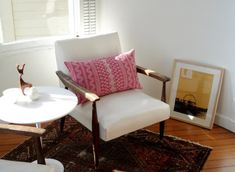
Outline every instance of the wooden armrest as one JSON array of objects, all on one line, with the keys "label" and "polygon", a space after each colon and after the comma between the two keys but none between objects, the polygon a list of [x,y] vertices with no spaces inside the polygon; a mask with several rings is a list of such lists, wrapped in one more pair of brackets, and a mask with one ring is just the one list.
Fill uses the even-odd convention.
[{"label": "wooden armrest", "polygon": [[79,93],[84,96],[84,97],[90,101],[95,102],[93,101],[98,101],[100,98],[94,93],[79,85],[74,81],[71,78],[71,77],[65,74],[61,71],[56,71],[56,73],[59,78],[65,86],[69,88],[73,91]]},{"label": "wooden armrest", "polygon": [[162,93],[161,100],[165,102],[166,102],[166,82],[170,81],[170,78],[154,71],[140,66],[136,65],[137,72],[138,72],[145,75],[152,77],[161,81],[162,81],[163,84],[162,89]]},{"label": "wooden armrest", "polygon": [[19,134],[27,136],[33,136],[33,137],[35,141],[35,147],[37,155],[37,160],[38,164],[46,164],[45,161],[45,159],[43,155],[40,139],[40,135],[41,137],[43,133],[45,133],[46,130],[42,128],[39,128],[27,126],[16,125],[8,124],[0,124],[0,132],[6,133]]},{"label": "wooden armrest", "polygon": [[164,82],[170,81],[170,78],[154,71],[140,66],[136,65],[137,72],[138,72],[145,75],[152,77],[161,81]]},{"label": "wooden armrest", "polygon": [[40,137],[46,130],[42,128],[39,128],[27,126],[16,125],[6,124],[0,124],[0,132],[7,133],[12,133],[19,134],[23,135],[28,136]]}]

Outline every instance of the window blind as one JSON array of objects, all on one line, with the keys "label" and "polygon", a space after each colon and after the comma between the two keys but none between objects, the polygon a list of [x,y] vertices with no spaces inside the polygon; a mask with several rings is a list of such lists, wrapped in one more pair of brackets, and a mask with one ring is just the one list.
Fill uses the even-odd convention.
[{"label": "window blind", "polygon": [[89,35],[91,34],[95,34],[96,32],[96,0],[81,0],[81,14],[82,12],[81,19],[81,23],[83,34]]}]

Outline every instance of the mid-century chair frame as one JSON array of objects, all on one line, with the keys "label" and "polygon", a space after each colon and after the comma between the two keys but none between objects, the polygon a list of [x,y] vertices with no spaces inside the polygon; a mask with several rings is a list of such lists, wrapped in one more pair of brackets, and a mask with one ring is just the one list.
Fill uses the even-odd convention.
[{"label": "mid-century chair frame", "polygon": [[[94,93],[82,87],[72,80],[71,77],[65,74],[61,71],[57,71],[56,73],[62,82],[65,86],[65,88],[73,90],[73,91],[81,94],[87,99],[92,102],[92,126],[93,146],[93,153],[94,157],[95,167],[98,167],[99,147],[99,138],[100,140],[99,133],[99,124],[97,114],[96,103],[101,98]],[[166,103],[166,83],[171,80],[170,79],[170,78],[161,74],[145,68],[138,66],[136,66],[137,72],[156,79],[162,82],[162,91],[161,100]],[[161,121],[160,124],[160,139],[162,139],[164,134],[164,131],[165,121]],[[61,126],[63,129],[64,118],[62,120],[62,126]]]}]

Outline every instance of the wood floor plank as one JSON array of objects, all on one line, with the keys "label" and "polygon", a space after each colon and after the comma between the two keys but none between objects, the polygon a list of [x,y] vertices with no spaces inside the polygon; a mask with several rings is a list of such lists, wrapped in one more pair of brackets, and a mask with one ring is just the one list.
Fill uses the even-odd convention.
[{"label": "wood floor plank", "polygon": [[235,159],[235,151],[233,150],[234,151],[225,150],[223,151],[212,151],[209,158],[207,158],[211,160],[226,159]]},{"label": "wood floor plank", "polygon": [[234,172],[235,170],[235,166],[231,166],[229,167],[225,167],[215,168],[207,169],[203,169],[202,172]]},{"label": "wood floor plank", "polygon": [[228,167],[235,166],[235,157],[233,160],[233,158],[231,159],[225,159],[209,160],[208,158],[208,160],[205,164],[203,169],[210,169],[215,168]]}]

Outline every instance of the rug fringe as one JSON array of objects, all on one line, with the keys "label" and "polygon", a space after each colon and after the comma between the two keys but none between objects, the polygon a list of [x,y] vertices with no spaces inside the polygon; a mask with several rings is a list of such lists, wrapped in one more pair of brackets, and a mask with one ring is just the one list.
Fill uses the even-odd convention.
[{"label": "rug fringe", "polygon": [[[169,135],[163,135],[165,136],[172,137],[172,138],[180,140],[194,144],[208,148],[212,150],[214,149],[210,146],[201,144],[198,142],[193,141],[186,139],[181,138],[177,136]],[[143,129],[143,130],[156,134],[160,135],[159,134],[158,132],[155,132],[151,130],[147,129]]]}]

